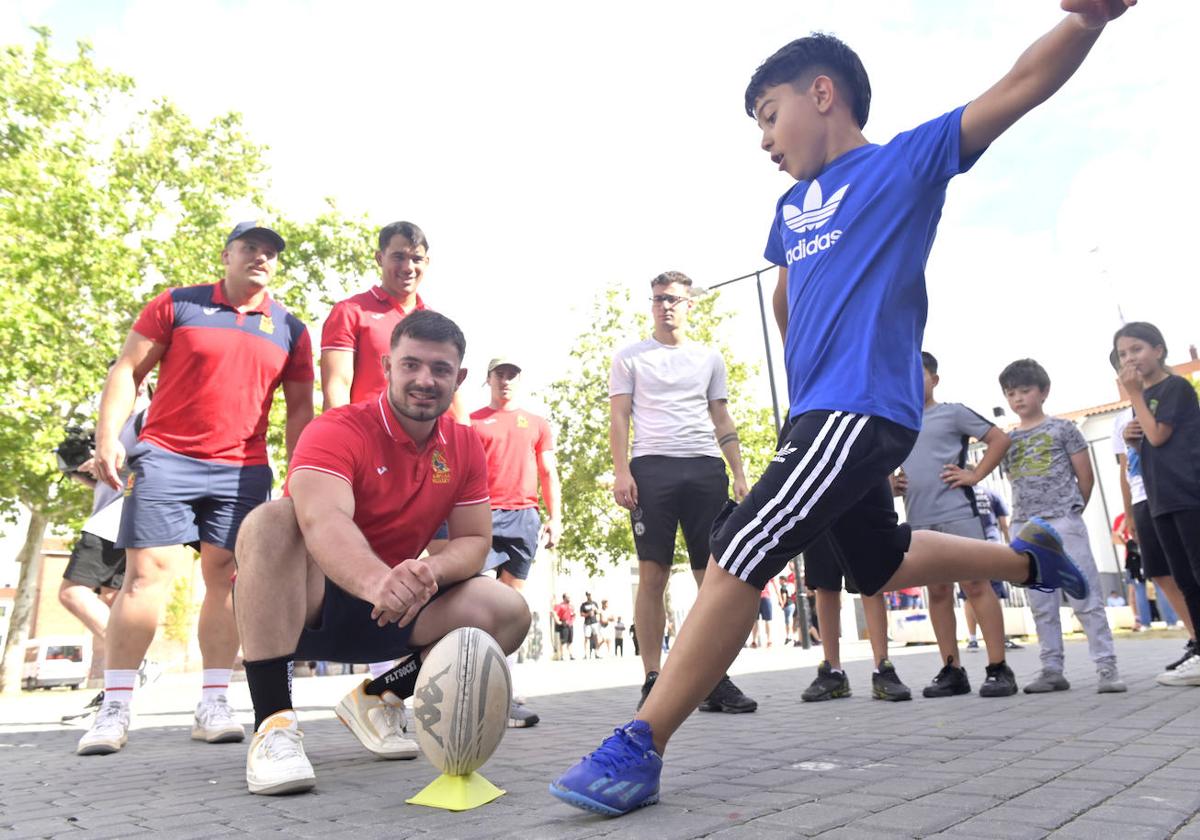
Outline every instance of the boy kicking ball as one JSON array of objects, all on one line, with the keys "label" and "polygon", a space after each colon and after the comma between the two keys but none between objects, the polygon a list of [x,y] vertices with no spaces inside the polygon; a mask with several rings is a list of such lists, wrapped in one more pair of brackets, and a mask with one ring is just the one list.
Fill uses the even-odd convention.
[{"label": "boy kicking ball", "polygon": [[788,374],[791,427],[775,458],[741,505],[730,504],[714,524],[710,564],[696,601],[651,695],[635,717],[549,786],[552,795],[577,807],[614,817],[658,801],[663,752],[670,737],[710,691],[736,656],[757,614],[760,590],[797,554],[826,531],[838,542],[846,578],[865,594],[931,583],[992,578],[1085,598],[1088,585],[1050,525],[1034,517],[1007,546],[927,531],[912,533],[895,516],[888,477],[909,453],[920,427],[923,399],[920,351],[927,306],[923,271],[950,178],[970,168],[986,148],[1019,118],[1054,93],[1078,68],[1105,26],[1136,0],[1062,0],[1068,17],[1024,52],[1006,76],[976,100],[877,146],[862,136],[870,105],[870,81],[856,53],[828,34],[802,38],[783,47],[756,71],[746,91],[746,110],[763,129],[762,148],[798,183],[779,201],[765,255],[782,269],[774,300],[777,318],[786,327],[785,362]]}]

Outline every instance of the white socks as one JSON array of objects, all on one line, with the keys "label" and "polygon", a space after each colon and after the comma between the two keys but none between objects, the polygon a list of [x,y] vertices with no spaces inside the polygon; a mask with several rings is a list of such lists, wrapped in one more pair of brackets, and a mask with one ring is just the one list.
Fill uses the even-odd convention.
[{"label": "white socks", "polygon": [[227,695],[232,669],[204,669],[202,681],[202,702],[210,702]]},{"label": "white socks", "polygon": [[104,670],[104,690],[105,702],[115,701],[129,708],[137,676],[137,669]]}]

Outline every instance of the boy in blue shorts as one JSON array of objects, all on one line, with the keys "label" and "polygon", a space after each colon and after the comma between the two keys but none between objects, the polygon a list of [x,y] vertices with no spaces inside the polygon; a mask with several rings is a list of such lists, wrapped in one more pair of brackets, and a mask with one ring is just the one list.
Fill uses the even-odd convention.
[{"label": "boy in blue shorts", "polygon": [[826,532],[838,542],[845,577],[866,595],[921,584],[993,578],[1086,596],[1088,586],[1052,529],[1035,519],[1007,546],[934,532],[913,533],[897,522],[889,479],[916,441],[924,402],[920,351],[927,308],[923,271],[950,178],[970,168],[986,147],[1024,114],[1055,92],[1078,68],[1107,22],[1134,2],[1063,0],[1071,14],[1024,53],[1007,76],[973,102],[876,146],[862,136],[870,105],[870,82],[856,54],[833,36],[815,35],[789,43],[757,69],[745,93],[746,110],[763,129],[762,149],[798,183],[779,201],[765,254],[782,269],[774,301],[778,321],[786,325],[785,358],[791,399],[789,431],[761,479],[738,506],[729,505],[713,525],[712,553],[703,586],[655,687],[636,717],[549,786],[551,794],[578,808],[617,816],[658,801],[663,750],[669,738],[712,689],[738,653],[756,617],[760,590],[788,561]]}]

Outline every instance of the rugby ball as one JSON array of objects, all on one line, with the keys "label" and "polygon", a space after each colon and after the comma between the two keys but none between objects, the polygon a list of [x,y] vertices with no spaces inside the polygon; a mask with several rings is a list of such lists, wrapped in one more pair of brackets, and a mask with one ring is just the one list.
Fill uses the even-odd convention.
[{"label": "rugby ball", "polygon": [[424,754],[436,768],[450,776],[465,776],[479,768],[491,757],[506,731],[512,698],[511,676],[504,652],[493,638],[483,630],[468,627],[453,630],[434,646],[423,659],[413,698],[413,713],[418,741]]}]

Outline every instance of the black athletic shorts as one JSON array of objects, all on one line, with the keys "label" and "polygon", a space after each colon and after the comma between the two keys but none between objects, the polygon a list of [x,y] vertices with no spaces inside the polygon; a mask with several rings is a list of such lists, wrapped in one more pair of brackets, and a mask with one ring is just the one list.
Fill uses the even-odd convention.
[{"label": "black athletic shorts", "polygon": [[[832,534],[827,531],[812,542],[803,552],[804,575],[807,588],[816,590],[839,591],[843,589],[844,576],[842,570],[843,562],[840,556],[841,552]],[[858,593],[852,585],[846,585],[846,591],[853,593]]]},{"label": "black athletic shorts", "polygon": [[[326,578],[324,598],[321,613],[315,625],[304,628],[296,647],[295,660],[320,660],[357,663],[371,663],[395,659],[411,653],[410,638],[416,618],[403,628],[391,623],[381,627],[371,618],[372,604],[351,595]],[[461,581],[439,588],[422,611],[439,597],[454,589]]]},{"label": "black athletic shorts", "polygon": [[710,538],[714,521],[728,500],[728,479],[722,459],[710,456],[676,457],[651,455],[632,458],[630,469],[637,487],[638,507],[630,514],[638,560],[670,566],[673,561],[677,530],[682,527],[691,567],[697,570],[705,569],[710,555]]},{"label": "black athletic shorts", "polygon": [[912,539],[908,525],[897,522],[889,476],[904,460],[916,440],[917,432],[881,418],[845,411],[810,411],[792,419],[781,437],[782,443],[767,469],[740,505],[727,504],[714,526],[712,544],[717,562],[729,573],[760,589],[819,537],[829,531],[839,547],[838,561],[848,585],[867,595],[878,593],[899,567]]},{"label": "black athletic shorts", "polygon": [[63,573],[64,579],[98,590],[104,588],[119,590],[122,586],[126,565],[125,551],[115,547],[113,542],[87,532],[81,532],[72,550],[69,561]]},{"label": "black athletic shorts", "polygon": [[1166,554],[1160,542],[1150,510],[1148,502],[1144,501],[1133,505],[1133,513],[1137,545],[1141,555],[1143,576],[1147,579],[1172,575]]}]

